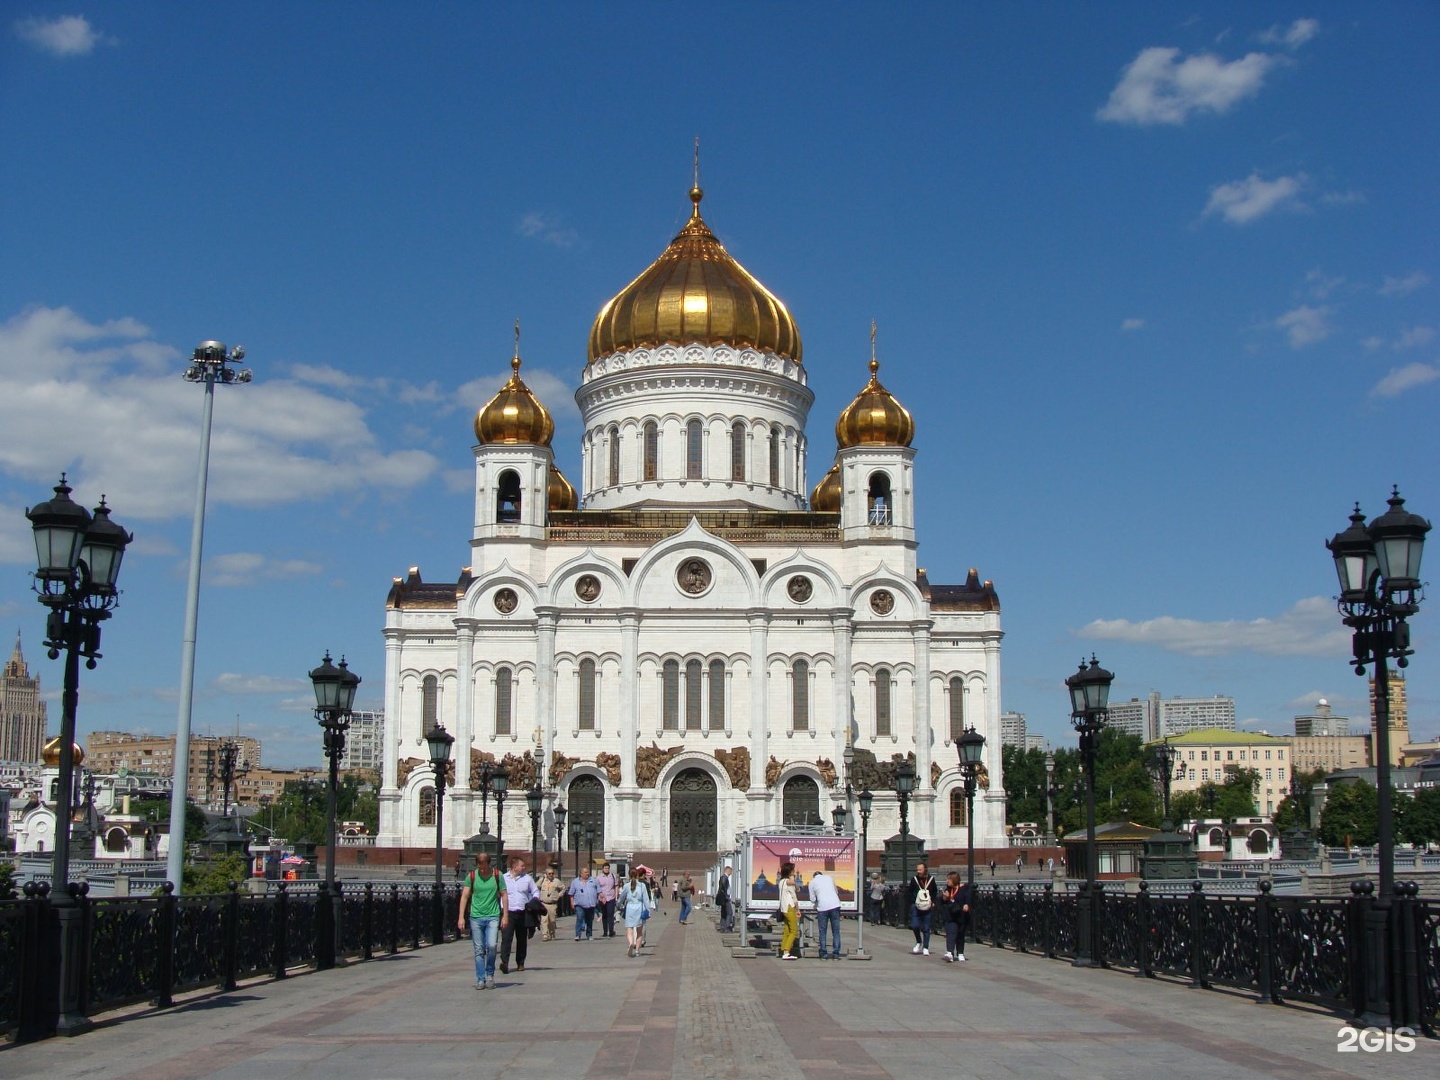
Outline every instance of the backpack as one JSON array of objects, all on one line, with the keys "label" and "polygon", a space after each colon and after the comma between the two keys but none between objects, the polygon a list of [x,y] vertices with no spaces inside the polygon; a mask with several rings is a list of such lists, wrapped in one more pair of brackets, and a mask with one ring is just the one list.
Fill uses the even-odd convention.
[{"label": "backpack", "polygon": [[918,887],[914,905],[917,911],[926,912],[930,910],[933,906],[933,898],[928,885],[920,885],[918,877],[916,880]]}]

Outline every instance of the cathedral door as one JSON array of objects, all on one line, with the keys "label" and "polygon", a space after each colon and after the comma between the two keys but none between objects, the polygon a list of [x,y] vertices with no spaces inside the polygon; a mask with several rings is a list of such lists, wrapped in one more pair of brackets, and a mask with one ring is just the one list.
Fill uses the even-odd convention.
[{"label": "cathedral door", "polygon": [[671,784],[670,793],[671,829],[670,846],[673,851],[717,851],[717,789],[714,779],[704,770],[692,768],[681,772]]},{"label": "cathedral door", "polygon": [[795,776],[787,780],[783,788],[782,797],[782,822],[787,825],[804,825],[823,824],[820,813],[819,787],[813,779],[803,776]]},{"label": "cathedral door", "polygon": [[570,836],[566,838],[566,843],[573,851],[576,847],[574,831],[579,830],[579,848],[582,853],[586,852],[589,844],[586,838],[586,830],[593,830],[593,849],[598,852],[605,851],[605,809],[603,788],[600,780],[593,776],[583,775],[575,778],[568,787],[569,809],[566,828]]}]

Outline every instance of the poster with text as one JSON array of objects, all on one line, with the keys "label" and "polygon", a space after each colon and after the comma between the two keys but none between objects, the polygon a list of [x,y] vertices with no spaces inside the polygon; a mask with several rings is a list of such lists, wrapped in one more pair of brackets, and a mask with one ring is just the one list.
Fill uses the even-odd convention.
[{"label": "poster with text", "polygon": [[796,864],[795,878],[803,911],[810,908],[809,882],[816,870],[832,877],[844,911],[856,912],[856,885],[858,869],[858,850],[855,838],[838,836],[773,836],[755,835],[750,838],[748,897],[747,909],[752,910],[776,910],[778,903],[778,878],[781,865],[787,861]]}]

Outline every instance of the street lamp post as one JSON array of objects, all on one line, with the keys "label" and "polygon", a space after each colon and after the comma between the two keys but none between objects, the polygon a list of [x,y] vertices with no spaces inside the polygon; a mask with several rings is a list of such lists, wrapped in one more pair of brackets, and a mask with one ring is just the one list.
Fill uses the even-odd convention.
[{"label": "street lamp post", "polygon": [[574,876],[578,878],[579,874],[579,848],[583,830],[582,826],[578,822],[574,822],[571,827],[571,836],[574,853]]},{"label": "street lamp post", "polygon": [[1095,808],[1094,798],[1095,776],[1095,758],[1099,734],[1107,718],[1108,694],[1115,675],[1100,667],[1093,654],[1088,667],[1082,660],[1077,673],[1066,680],[1072,703],[1072,724],[1078,733],[1086,780],[1086,883],[1078,905],[1079,922],[1074,966],[1085,967],[1096,966],[1095,947],[1098,940],[1098,920],[1099,900],[1096,885]]},{"label": "street lamp post", "polygon": [[51,884],[60,922],[59,993],[52,1003],[57,1012],[46,1012],[40,1027],[68,1035],[79,1034],[93,1026],[81,1010],[81,914],[70,889],[69,876],[72,819],[74,815],[74,772],[78,747],[75,742],[80,658],[92,670],[100,657],[100,626],[118,602],[117,580],[124,553],[133,536],[112,520],[104,498],[92,514],[70,499],[70,489],[63,473],[51,499],[25,511],[32,527],[37,556],[34,586],[39,601],[48,608],[45,643],[51,660],[65,652],[61,729],[59,736],[56,822]]},{"label": "street lamp post", "polygon": [[[222,817],[228,820],[230,805],[230,792],[235,789],[237,779],[249,771],[249,763],[242,761],[238,761],[240,745],[228,739],[219,746],[219,775],[222,785]],[[238,811],[238,793],[236,801]]]},{"label": "street lamp post", "polygon": [[497,856],[504,866],[503,823],[503,806],[507,795],[509,779],[507,770],[502,766],[497,766],[494,770],[490,780],[490,787],[495,799],[497,809],[496,832]]},{"label": "street lamp post", "polygon": [[175,840],[184,836],[186,799],[188,787],[193,692],[203,540],[215,385],[245,384],[252,380],[252,371],[228,366],[241,361],[246,353],[242,345],[228,351],[223,343],[211,340],[199,343],[182,375],[186,381],[203,385],[204,397],[196,495],[188,569],[186,608],[183,634],[176,741],[173,758],[173,775],[179,798],[172,789],[170,817],[171,842],[167,862],[167,874],[177,896],[183,892],[183,866],[184,844]]},{"label": "street lamp post", "polygon": [[[1391,955],[1387,928],[1394,888],[1394,846],[1391,780],[1389,659],[1404,669],[1411,653],[1408,619],[1419,612],[1421,593],[1420,566],[1430,522],[1404,509],[1404,500],[1394,488],[1386,512],[1367,524],[1357,504],[1347,528],[1325,544],[1333,556],[1341,591],[1337,603],[1344,624],[1352,630],[1352,649],[1355,674],[1364,676],[1367,665],[1373,665],[1373,758],[1376,770],[1379,884],[1368,927],[1370,968],[1367,974],[1367,1010],[1362,1018],[1367,1025],[1386,1026],[1391,1020],[1389,980],[1399,956]],[[1397,1015],[1393,1023],[1404,1026],[1408,1019]]]},{"label": "street lamp post", "polygon": [[425,734],[429,749],[435,789],[435,878],[432,893],[432,943],[439,944],[443,942],[445,922],[443,908],[443,814],[444,796],[449,774],[449,766],[454,738],[437,720],[434,727]]},{"label": "street lamp post", "polygon": [[1175,774],[1176,762],[1180,752],[1169,742],[1168,737],[1150,747],[1147,765],[1160,782],[1162,797],[1162,829],[1167,831],[1173,826],[1170,816],[1171,780],[1180,778]]},{"label": "street lamp post", "polygon": [[490,793],[491,783],[494,776],[494,768],[491,762],[487,760],[482,763],[479,774],[482,799],[482,819],[479,832],[483,834],[489,831],[488,818],[488,802]]},{"label": "street lamp post", "polygon": [[895,782],[900,811],[902,871],[901,878],[903,883],[908,877],[909,869],[908,858],[909,854],[908,835],[908,806],[910,798],[916,787],[916,778],[914,766],[907,761],[899,765],[896,771]]},{"label": "street lamp post", "polygon": [[594,844],[596,837],[595,830],[592,826],[585,829],[585,837],[587,844],[587,864],[591,867],[593,875],[594,853]]},{"label": "street lamp post", "polygon": [[350,723],[354,698],[361,678],[349,670],[343,656],[337,668],[327,651],[320,666],[309,673],[316,697],[315,715],[323,730],[324,751],[329,763],[327,822],[328,829],[326,883],[328,889],[334,892],[337,830],[337,797],[339,761],[344,753],[346,734]]},{"label": "street lamp post", "polygon": [[538,851],[540,822],[543,809],[543,802],[544,794],[539,784],[537,774],[537,780],[526,792],[526,799],[532,827],[531,862],[532,871],[538,875]]},{"label": "street lamp post", "polygon": [[873,805],[873,792],[867,787],[859,793],[858,802],[862,825],[859,881],[856,886],[865,890],[862,894],[862,907],[857,942],[857,953],[863,956],[863,928],[866,920],[863,905],[863,899],[868,896],[868,880],[866,876],[868,851],[868,825]]},{"label": "street lamp post", "polygon": [[1046,780],[1046,833],[1047,843],[1054,844],[1056,840],[1054,825],[1054,811],[1053,798],[1055,793],[1054,780],[1055,759],[1053,753],[1047,751],[1044,764]]},{"label": "street lamp post", "polygon": [[556,851],[558,855],[559,873],[563,878],[563,855],[565,836],[565,823],[569,811],[563,803],[558,803],[552,811],[554,817],[556,833]]},{"label": "street lamp post", "polygon": [[967,881],[973,886],[974,874],[974,821],[973,808],[979,769],[982,762],[985,738],[970,726],[957,741],[957,750],[964,779],[964,792],[966,800],[967,850]]}]

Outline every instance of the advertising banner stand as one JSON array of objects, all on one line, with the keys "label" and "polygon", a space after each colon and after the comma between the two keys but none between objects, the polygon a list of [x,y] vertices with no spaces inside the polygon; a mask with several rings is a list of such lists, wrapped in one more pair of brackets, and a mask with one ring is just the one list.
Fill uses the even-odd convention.
[{"label": "advertising banner stand", "polygon": [[[776,916],[778,908],[778,871],[783,862],[793,862],[802,913],[813,910],[807,882],[818,869],[833,878],[844,914],[859,914],[863,902],[858,837],[851,833],[838,834],[818,826],[765,826],[742,833],[736,857],[728,860],[734,867],[733,891],[737,908],[737,926],[742,927],[747,945],[753,934],[769,929]],[[851,956],[867,959],[859,942]]]}]

